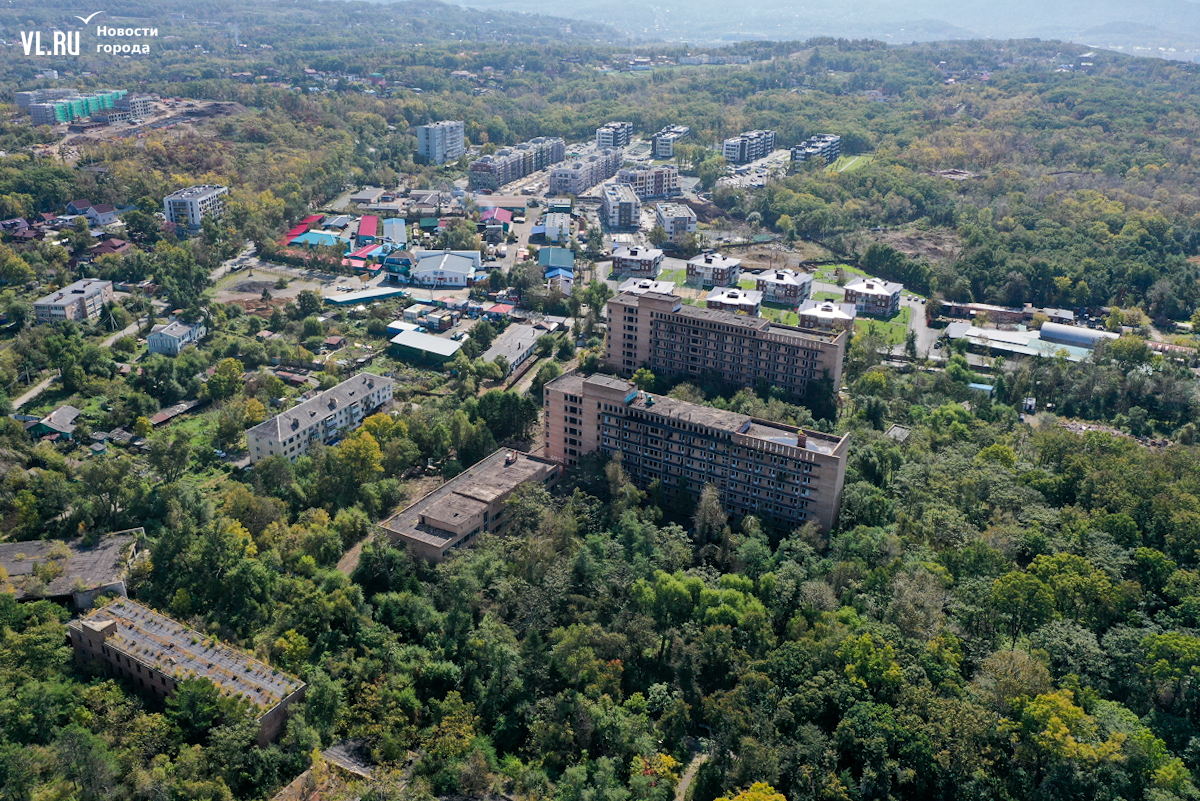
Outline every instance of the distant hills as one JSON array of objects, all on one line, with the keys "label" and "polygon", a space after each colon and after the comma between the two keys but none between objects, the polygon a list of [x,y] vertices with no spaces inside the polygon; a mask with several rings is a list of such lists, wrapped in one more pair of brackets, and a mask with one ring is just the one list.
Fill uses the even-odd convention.
[{"label": "distant hills", "polygon": [[568,6],[549,0],[461,0],[461,4],[483,8],[560,15],[606,23],[632,37],[694,42],[699,44],[756,39],[790,40],[821,36],[880,39],[892,43],[954,39],[982,39],[1038,38],[1071,41],[1088,45],[1189,60],[1200,54],[1200,3],[1181,0],[847,0],[837,3],[784,0],[761,0],[732,7],[728,2],[713,0],[649,0],[577,0]]}]

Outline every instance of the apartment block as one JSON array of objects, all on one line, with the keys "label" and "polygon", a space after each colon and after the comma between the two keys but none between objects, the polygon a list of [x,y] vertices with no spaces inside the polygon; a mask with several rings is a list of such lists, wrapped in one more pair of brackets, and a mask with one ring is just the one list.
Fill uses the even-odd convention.
[{"label": "apartment block", "polygon": [[68,624],[68,640],[79,663],[92,665],[111,677],[123,679],[147,696],[163,699],[174,695],[182,682],[194,678],[208,679],[225,695],[239,698],[250,704],[259,725],[258,744],[263,747],[279,735],[286,722],[290,705],[304,698],[306,687],[304,682],[226,644],[217,638],[186,626],[146,606],[126,598],[120,598]]},{"label": "apartment block", "polygon": [[246,432],[248,449],[252,463],[274,455],[282,455],[293,461],[318,443],[327,444],[339,439],[343,433],[357,429],[363,419],[393,397],[394,378],[364,373],[353,377],[253,427]]},{"label": "apartment block", "polygon": [[837,303],[829,301],[818,301],[809,299],[800,304],[797,309],[800,327],[825,332],[846,331],[852,329],[856,318],[856,309],[853,303]]},{"label": "apartment block", "polygon": [[744,164],[767,156],[774,150],[776,135],[774,131],[764,130],[754,130],[745,132],[736,137],[726,139],[723,144],[723,154],[726,160],[735,164]]},{"label": "apartment block", "polygon": [[163,202],[165,217],[170,221],[193,230],[198,230],[204,218],[209,217],[219,219],[223,216],[225,208],[225,197],[229,191],[227,187],[214,185],[195,185],[175,192],[165,197]]},{"label": "apartment block", "polygon": [[772,519],[792,527],[812,521],[828,532],[837,522],[850,439],[771,422],[639,391],[634,383],[604,375],[583,376],[572,372],[548,383],[544,390],[544,452],[548,459],[574,466],[582,455],[598,450],[609,455],[621,455],[623,467],[636,485],[645,488],[657,481],[670,502],[682,491],[697,498],[707,483],[718,489],[724,507],[732,512]]},{"label": "apartment block", "polygon": [[549,182],[549,195],[578,195],[616,174],[623,161],[623,153],[618,149],[609,148],[579,161],[555,167],[550,171]]},{"label": "apartment block", "polygon": [[416,554],[432,561],[442,561],[455,549],[473,545],[482,533],[502,535],[511,528],[511,520],[507,513],[506,502],[519,485],[533,481],[550,487],[562,475],[558,462],[517,451],[500,449],[380,524],[381,529],[395,544],[409,548]]},{"label": "apartment block", "polygon": [[114,108],[121,112],[128,112],[131,117],[138,118],[142,118],[149,117],[153,111],[153,97],[146,95],[125,95],[115,100]]},{"label": "apartment block", "polygon": [[840,136],[828,134],[812,136],[800,145],[792,148],[791,155],[792,160],[796,162],[803,162],[818,156],[822,157],[829,163],[835,162],[840,155]]},{"label": "apartment block", "polygon": [[663,260],[663,251],[659,249],[636,246],[620,246],[613,251],[610,278],[624,277],[635,278],[647,278],[652,279],[658,276]]},{"label": "apartment block", "polygon": [[676,295],[648,291],[639,293],[626,291],[608,300],[605,368],[626,377],[644,366],[659,374],[699,379],[710,378],[732,387],[754,387],[763,382],[795,397],[804,397],[811,383],[829,377],[835,388],[839,386],[847,335],[843,333],[829,335],[776,324],[767,319],[687,305]]},{"label": "apartment block", "polygon": [[35,319],[36,323],[57,322],[66,320],[79,321],[98,318],[103,310],[103,305],[114,301],[113,282],[94,279],[82,279],[67,286],[34,302]]},{"label": "apartment block", "polygon": [[845,302],[855,304],[858,313],[878,317],[889,317],[899,312],[901,295],[903,291],[903,284],[868,278],[861,278],[845,285]]},{"label": "apartment block", "polygon": [[466,153],[463,121],[445,120],[417,127],[418,154],[433,164],[441,164],[458,159]]},{"label": "apartment block", "polygon": [[674,144],[685,138],[690,134],[689,126],[673,125],[668,125],[652,136],[652,149],[654,158],[667,159],[674,157]]},{"label": "apartment block", "polygon": [[763,293],[752,290],[744,290],[737,287],[718,287],[711,290],[706,298],[706,308],[755,317],[760,316]]},{"label": "apartment block", "polygon": [[655,205],[656,223],[666,231],[669,241],[676,244],[680,243],[689,233],[694,233],[697,229],[697,218],[695,212],[689,207],[681,203],[660,203]]},{"label": "apartment block", "polygon": [[741,260],[711,251],[702,253],[694,257],[687,262],[687,280],[689,284],[697,284],[703,287],[732,287],[737,285],[741,276]]},{"label": "apartment block", "polygon": [[513,147],[499,150],[493,155],[483,156],[470,164],[468,169],[469,185],[472,190],[494,191],[507,184],[562,161],[565,156],[565,141],[560,137],[538,137]]},{"label": "apartment block", "polygon": [[787,269],[763,271],[755,275],[756,290],[762,293],[764,302],[797,305],[810,298],[813,279],[810,274]]},{"label": "apartment block", "polygon": [[632,122],[614,121],[597,128],[595,139],[597,148],[619,148],[628,146],[632,139],[633,127]]},{"label": "apartment block", "polygon": [[75,90],[41,90],[33,93],[18,93],[18,106],[23,100],[28,104],[23,107],[29,112],[33,125],[55,125],[94,115],[115,107],[116,101],[127,94],[126,90],[105,90],[82,94]]},{"label": "apartment block", "polygon": [[640,224],[641,202],[631,187],[623,184],[606,184],[603,188],[603,194],[601,200],[601,218],[605,226],[611,230],[634,229]]},{"label": "apartment block", "polygon": [[628,184],[640,200],[677,196],[681,191],[678,167],[672,165],[638,166],[618,170],[615,181],[619,184]]}]

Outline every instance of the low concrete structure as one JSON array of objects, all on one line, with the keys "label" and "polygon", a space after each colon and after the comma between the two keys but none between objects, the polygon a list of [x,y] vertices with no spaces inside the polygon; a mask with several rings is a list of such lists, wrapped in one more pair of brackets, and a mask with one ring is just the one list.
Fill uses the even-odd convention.
[{"label": "low concrete structure", "polygon": [[259,726],[258,743],[263,747],[280,735],[287,718],[288,706],[303,698],[306,686],[302,681],[201,632],[190,628],[137,602],[122,598],[68,624],[68,639],[78,662],[95,666],[107,675],[123,679],[150,697],[164,699],[175,694],[181,683],[193,678],[209,679],[225,695],[237,697],[247,702],[254,711]]},{"label": "low concrete structure", "polygon": [[472,545],[482,533],[505,534],[512,524],[504,504],[514,490],[523,483],[533,480],[549,487],[559,478],[560,468],[555,462],[520,452],[502,448],[380,524],[383,531],[398,545],[410,548],[417,555],[433,561],[442,561],[455,549]]},{"label": "low concrete structure", "polygon": [[76,610],[86,610],[92,606],[96,598],[105,594],[127,596],[125,580],[130,566],[138,555],[137,541],[145,532],[139,528],[107,535],[91,546],[81,540],[67,541],[50,541],[46,540],[0,543],[0,566],[7,574],[7,579],[0,582],[0,593],[12,593],[20,601],[46,599],[65,604]]}]

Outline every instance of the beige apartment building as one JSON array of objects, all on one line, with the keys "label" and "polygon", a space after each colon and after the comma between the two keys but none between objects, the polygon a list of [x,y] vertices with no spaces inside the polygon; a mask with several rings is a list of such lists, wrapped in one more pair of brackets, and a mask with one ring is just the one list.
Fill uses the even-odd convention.
[{"label": "beige apartment building", "polygon": [[583,376],[572,372],[548,383],[544,390],[544,450],[546,457],[566,465],[575,465],[580,457],[597,450],[610,455],[621,454],[623,466],[636,485],[645,488],[657,480],[669,502],[682,491],[697,497],[707,483],[719,490],[724,507],[737,514],[752,514],[794,526],[814,521],[826,532],[836,526],[850,438],[811,431],[639,391],[634,383],[605,375]]},{"label": "beige apartment building", "polygon": [[356,429],[364,418],[393,397],[394,378],[364,373],[353,377],[253,427],[246,432],[249,455],[252,463],[274,455],[283,455],[292,461],[304,454],[316,443],[326,444],[340,437],[344,432]]},{"label": "beige apartment building", "polygon": [[805,395],[811,382],[828,378],[839,387],[847,333],[821,333],[773,323],[767,319],[686,305],[679,296],[654,292],[636,293],[625,292],[609,300],[607,307],[606,369],[627,377],[643,366],[664,375],[715,379],[733,387],[753,387],[764,382],[798,398]]},{"label": "beige apartment building", "polygon": [[113,302],[115,297],[112,282],[95,279],[81,279],[34,302],[35,319],[36,323],[68,321],[80,321],[98,318],[102,312],[104,304]]},{"label": "beige apartment building", "polygon": [[506,501],[519,485],[532,480],[551,487],[561,474],[559,463],[510,449],[500,449],[379,525],[395,544],[409,548],[417,555],[433,561],[441,561],[456,548],[471,546],[482,533],[504,534],[512,524],[506,510]]},{"label": "beige apartment building", "polygon": [[68,624],[68,639],[78,662],[96,666],[107,675],[125,680],[146,696],[164,699],[174,694],[182,681],[193,678],[209,679],[225,695],[241,698],[253,708],[259,726],[258,743],[263,747],[279,735],[286,721],[289,706],[304,697],[306,683],[200,631],[195,630],[128,598],[120,598]]}]

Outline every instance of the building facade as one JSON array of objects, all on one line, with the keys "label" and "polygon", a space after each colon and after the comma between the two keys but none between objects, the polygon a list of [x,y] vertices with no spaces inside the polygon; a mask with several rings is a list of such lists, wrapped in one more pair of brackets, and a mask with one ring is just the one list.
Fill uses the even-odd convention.
[{"label": "building facade", "polygon": [[31,93],[18,93],[18,105],[22,101],[20,95],[25,95],[27,105],[22,107],[29,111],[33,125],[56,125],[91,116],[114,108],[117,100],[127,94],[126,90],[105,90],[88,93],[80,93],[76,90],[59,90],[49,89]]},{"label": "building facade", "polygon": [[441,164],[458,159],[466,153],[463,121],[445,120],[417,127],[418,154],[433,164]]},{"label": "building facade", "polygon": [[195,678],[209,679],[223,694],[239,698],[250,704],[259,725],[258,744],[263,747],[279,735],[286,722],[290,705],[304,698],[306,686],[300,679],[277,669],[200,631],[190,628],[135,601],[120,598],[68,624],[68,640],[79,663],[92,665],[107,675],[125,680],[145,695],[159,699],[173,696],[183,681]]},{"label": "building facade", "polygon": [[343,432],[357,429],[363,419],[393,397],[394,378],[364,373],[347,380],[246,431],[249,455],[252,463],[274,455],[282,455],[293,461],[316,444],[327,444],[339,438]]},{"label": "building facade", "polygon": [[494,155],[483,156],[470,164],[468,169],[469,185],[472,190],[494,191],[507,184],[563,160],[565,156],[565,141],[560,137],[538,137],[524,143],[497,151]]},{"label": "building facade", "polygon": [[207,332],[206,328],[202,322],[187,323],[180,320],[175,320],[160,329],[151,333],[147,338],[148,350],[153,353],[171,356],[176,356],[189,345],[198,342]]},{"label": "building facade", "polygon": [[629,145],[632,139],[633,127],[632,122],[618,121],[607,123],[596,129],[595,141],[597,148],[621,148]]},{"label": "building facade", "polygon": [[98,318],[103,310],[103,305],[114,301],[113,282],[94,279],[82,279],[34,302],[35,319],[36,323],[68,321],[80,321]]},{"label": "building facade", "polygon": [[641,202],[631,187],[623,184],[606,184],[603,188],[603,193],[601,201],[601,218],[605,226],[612,230],[633,229],[639,227],[641,210]]},{"label": "building facade", "polygon": [[767,156],[774,150],[776,135],[774,131],[766,130],[746,131],[738,136],[724,140],[723,147],[723,154],[726,160],[735,164],[744,164]]},{"label": "building facade", "polygon": [[799,318],[799,327],[824,332],[846,331],[852,329],[856,318],[856,309],[853,303],[837,303],[830,301],[818,301],[809,299],[798,305],[797,311]]},{"label": "building facade", "polygon": [[633,278],[656,278],[660,271],[663,259],[663,251],[659,249],[636,246],[620,246],[613,251],[610,278],[624,277]]},{"label": "building facade", "polygon": [[670,502],[682,491],[697,498],[706,484],[716,487],[726,510],[773,519],[791,527],[813,522],[827,532],[836,525],[844,479],[849,435],[840,437],[763,420],[639,391],[634,383],[604,375],[567,374],[551,382],[544,389],[544,451],[547,458],[571,466],[583,455],[595,451],[622,458],[622,465],[634,483],[645,489],[656,481]]},{"label": "building facade", "polygon": [[694,257],[687,262],[687,280],[689,284],[695,284],[705,287],[732,287],[737,285],[741,277],[741,260],[714,252],[705,252]]},{"label": "building facade", "polygon": [[804,397],[812,383],[828,379],[835,390],[840,384],[846,334],[827,335],[772,323],[768,319],[685,305],[678,296],[652,292],[625,292],[608,300],[605,369],[627,377],[643,366],[661,374],[698,378],[708,377],[732,387],[754,387],[764,382],[794,397]]},{"label": "building facade", "polygon": [[755,317],[760,315],[763,296],[761,292],[726,286],[712,289],[706,297],[706,308]]},{"label": "building facade", "polygon": [[170,221],[193,230],[198,230],[203,219],[207,217],[219,219],[223,216],[225,208],[225,197],[229,191],[227,187],[212,185],[195,185],[178,191],[166,196],[163,201],[165,217]]},{"label": "building facade", "polygon": [[903,290],[903,284],[868,278],[860,278],[845,285],[845,302],[854,304],[859,314],[880,317],[889,317],[899,312],[901,295]]},{"label": "building facade", "polygon": [[551,487],[562,473],[557,462],[517,451],[502,448],[380,524],[380,528],[396,545],[409,548],[417,555],[432,561],[442,561],[456,549],[473,545],[484,532],[502,535],[511,528],[511,519],[507,513],[506,502],[516,488],[528,481]]},{"label": "building facade", "polygon": [[755,276],[756,290],[763,293],[763,302],[785,304],[795,306],[807,300],[811,296],[812,278],[810,274],[787,269],[762,271]]},{"label": "building facade", "polygon": [[671,197],[681,193],[678,167],[672,165],[662,165],[660,166],[641,166],[619,169],[616,175],[617,184],[628,184],[640,200]]},{"label": "building facade", "polygon": [[616,174],[623,161],[623,153],[619,149],[607,148],[580,161],[556,167],[550,171],[549,182],[549,195],[578,195]]},{"label": "building facade", "polygon": [[695,212],[689,207],[681,203],[657,203],[655,207],[656,223],[664,229],[670,242],[678,245],[688,234],[693,233],[697,230],[697,218]]},{"label": "building facade", "polygon": [[676,143],[690,135],[690,130],[689,126],[673,125],[668,125],[652,136],[652,149],[654,157],[660,159],[674,158],[674,147]]}]

